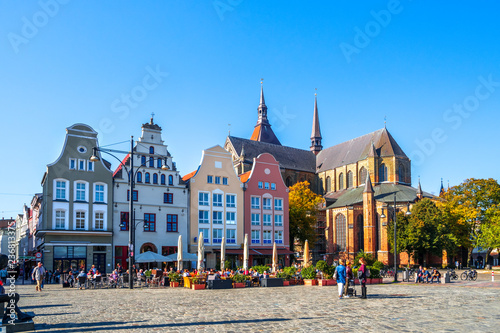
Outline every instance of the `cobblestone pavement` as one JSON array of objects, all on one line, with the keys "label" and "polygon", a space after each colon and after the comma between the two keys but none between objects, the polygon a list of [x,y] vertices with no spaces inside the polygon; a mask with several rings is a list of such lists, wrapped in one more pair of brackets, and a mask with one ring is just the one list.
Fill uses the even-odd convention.
[{"label": "cobblestone pavement", "polygon": [[37,332],[175,332],[179,331],[204,332],[288,332],[292,331],[311,332],[359,331],[378,332],[390,331],[401,332],[498,332],[500,325],[500,281],[493,282],[481,277],[477,282],[459,282],[443,285],[419,285],[411,283],[385,284],[368,286],[369,298],[365,300],[357,298],[337,299],[337,287],[297,286],[270,288],[252,288],[225,290],[205,290],[195,291],[183,288],[113,289],[81,290],[63,288],[59,285],[47,285],[42,293],[34,293],[34,286],[15,286],[22,297],[20,303],[21,309],[36,312],[35,325]]}]

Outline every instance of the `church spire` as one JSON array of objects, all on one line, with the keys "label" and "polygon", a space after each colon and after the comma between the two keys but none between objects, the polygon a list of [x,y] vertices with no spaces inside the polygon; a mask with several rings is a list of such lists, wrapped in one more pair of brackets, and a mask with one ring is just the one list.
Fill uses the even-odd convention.
[{"label": "church spire", "polygon": [[261,79],[261,85],[260,102],[258,108],[258,124],[261,123],[269,124],[267,117],[267,107],[265,103],[263,88],[263,79]]},{"label": "church spire", "polygon": [[368,172],[367,173],[367,177],[365,183],[365,187],[363,193],[374,193],[374,190],[372,185],[370,176]]},{"label": "church spire", "polygon": [[445,192],[443,184],[443,178],[441,178],[441,185],[439,195],[440,197],[444,195]]},{"label": "church spire", "polygon": [[319,118],[317,104],[317,95],[315,92],[315,99],[313,117],[313,121],[311,137],[311,145],[310,150],[317,156],[322,149],[322,138],[320,130]]},{"label": "church spire", "polygon": [[416,193],[417,198],[421,200],[423,197],[423,192],[421,187],[420,178],[420,176],[418,182],[418,187]]},{"label": "church spire", "polygon": [[264,142],[279,145],[281,145],[280,141],[277,138],[272,129],[267,117],[267,107],[265,103],[264,95],[263,90],[263,79],[261,79],[261,85],[260,102],[258,108],[258,120],[251,137],[250,140]]}]

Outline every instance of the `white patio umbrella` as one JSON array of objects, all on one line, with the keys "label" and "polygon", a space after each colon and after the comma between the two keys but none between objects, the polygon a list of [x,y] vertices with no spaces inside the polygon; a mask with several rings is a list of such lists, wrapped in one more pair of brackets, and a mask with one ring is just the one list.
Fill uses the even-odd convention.
[{"label": "white patio umbrella", "polygon": [[304,246],[303,267],[307,267],[311,264],[309,264],[310,259],[309,254],[309,247],[308,240],[306,240]]},{"label": "white patio umbrella", "polygon": [[198,241],[198,259],[197,270],[202,270],[200,269],[204,268],[204,261],[203,263],[204,255],[204,237],[203,232],[200,232],[200,233]]},{"label": "white patio umbrella", "polygon": [[177,258],[178,265],[177,266],[179,271],[182,271],[183,269],[183,258],[182,239],[182,235],[179,235],[178,241]]},{"label": "white patio umbrella", "polygon": [[243,261],[243,268],[244,270],[248,270],[249,251],[248,246],[248,234],[245,234],[244,240],[244,244]]},{"label": "white patio umbrella", "polygon": [[221,271],[224,271],[225,269],[225,237],[222,238],[221,249],[221,262],[220,267]]},{"label": "white patio umbrella", "polygon": [[135,259],[136,264],[137,263],[141,263],[160,262],[165,262],[167,258],[157,253],[155,253],[151,251],[146,251],[146,252],[138,254]]},{"label": "white patio umbrella", "polygon": [[277,272],[278,262],[278,256],[277,245],[275,242],[273,246],[272,263],[272,272],[275,273]]}]

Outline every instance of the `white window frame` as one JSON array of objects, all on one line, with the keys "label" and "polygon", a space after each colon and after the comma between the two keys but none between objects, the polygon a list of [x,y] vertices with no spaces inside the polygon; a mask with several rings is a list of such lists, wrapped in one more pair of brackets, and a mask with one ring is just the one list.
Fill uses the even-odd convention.
[{"label": "white window frame", "polygon": [[86,171],[86,160],[84,159],[80,159],[78,160],[77,169],[80,171]]},{"label": "white window frame", "polygon": [[[210,222],[210,214],[209,216],[210,211],[206,210],[199,210],[198,213],[198,223],[201,224],[209,224]],[[204,214],[203,215],[203,217],[200,217],[200,213]]]},{"label": "white window frame", "polygon": [[251,213],[251,225],[258,226],[260,225],[260,214],[258,213]]},{"label": "white window frame", "polygon": [[[283,211],[283,199],[281,198],[274,198],[274,210],[279,211]],[[279,202],[280,204],[278,205],[277,203]]]},{"label": "white window frame", "polygon": [[[272,231],[270,230],[263,230],[263,244],[272,244]],[[268,237],[265,236],[268,235]]]},{"label": "white window frame", "polygon": [[[224,221],[223,218],[223,212],[221,211],[212,211],[212,224],[223,225]],[[216,217],[217,215],[217,219]]]},{"label": "white window frame", "polygon": [[275,243],[279,244],[283,244],[283,231],[281,230],[275,230],[274,235],[274,239]]},{"label": "white window frame", "polygon": [[[74,158],[69,158],[69,169],[72,170],[76,170],[77,168],[77,160]],[[73,163],[73,168],[71,164]]]},{"label": "white window frame", "polygon": [[[236,206],[236,194],[226,194],[226,207],[229,208],[235,208]],[[229,198],[232,198],[230,201]]]},{"label": "white window frame", "polygon": [[[208,228],[199,228],[198,232],[198,236],[201,233],[203,233],[204,238],[204,242],[206,243],[210,243],[210,229]],[[207,237],[208,235],[208,239]]]},{"label": "white window frame", "polygon": [[[107,184],[103,183],[94,183],[94,202],[99,203],[103,203],[104,205],[107,201]],[[102,190],[103,199],[102,201],[98,201],[97,198],[97,186],[103,186],[103,192]]]},{"label": "white window frame", "polygon": [[[99,230],[101,231],[105,230],[106,226],[106,213],[107,212],[98,210],[99,211],[94,211],[93,228],[95,230]],[[96,223],[97,225],[97,214],[102,214],[102,228],[97,228]]]},{"label": "white window frame", "polygon": [[[88,216],[87,211],[81,210],[76,210],[75,213],[75,227],[74,225],[75,230],[87,230],[87,220]],[[78,221],[78,219],[81,219],[81,217],[79,218],[77,217],[79,212],[84,214],[83,223],[84,224],[83,228],[79,228],[77,227]]]},{"label": "white window frame", "polygon": [[[213,228],[212,231],[212,243],[217,244],[218,244],[222,243],[222,239],[224,235],[224,229],[218,228]],[[220,236],[221,237],[216,237],[216,236]],[[217,233],[217,235],[214,234]]]},{"label": "white window frame", "polygon": [[[283,215],[279,214],[275,214],[274,217],[274,223],[275,227],[282,227],[283,225]],[[276,221],[279,220],[281,221]]]},{"label": "white window frame", "polygon": [[[263,214],[263,216],[262,220],[263,226],[272,226],[272,214]],[[266,221],[267,220],[269,221]]]},{"label": "white window frame", "polygon": [[[262,209],[267,210],[272,210],[272,200],[273,200],[272,198],[264,197],[262,199]],[[265,204],[267,200],[268,204],[268,205]]]},{"label": "white window frame", "polygon": [[[210,206],[210,192],[204,192],[200,191],[199,193],[198,191],[198,205],[201,206]],[[201,200],[200,196],[203,195],[203,200]],[[206,198],[206,202],[205,200]]]},{"label": "white window frame", "polygon": [[[229,225],[236,225],[236,212],[228,211],[226,213],[226,224]],[[232,217],[230,218],[227,216],[232,215]]]},{"label": "white window frame", "polygon": [[[213,193],[212,196],[212,201],[213,207],[223,207],[224,205],[224,197],[223,193]],[[217,197],[217,201],[216,199]]]},{"label": "white window frame", "polygon": [[252,196],[251,199],[251,209],[260,209],[260,197],[256,196]]},{"label": "white window frame", "polygon": [[[88,202],[89,200],[89,183],[85,181],[79,180],[78,180],[74,182],[74,201],[83,202]],[[85,185],[84,199],[82,200],[77,198],[78,191],[82,191],[78,189],[78,185],[82,185],[81,184]]]},{"label": "white window frame", "polygon": [[90,172],[94,172],[95,164],[93,161],[88,161],[87,164],[87,170]]},{"label": "white window frame", "polygon": [[[236,244],[236,230],[234,229],[226,229],[226,244]],[[231,233],[233,237],[229,237],[230,235]]]},{"label": "white window frame", "polygon": [[[54,189],[53,193],[54,192],[53,196],[54,200],[62,200],[69,201],[69,181],[65,179],[63,179],[57,178],[59,179],[54,179],[53,183]],[[60,182],[64,183],[64,198],[58,198],[57,195],[57,189],[58,191],[57,183]]]},{"label": "white window frame", "polygon": [[[54,229],[57,230],[66,230],[67,228],[67,211],[63,209],[55,209],[54,212]],[[64,213],[63,220],[63,226],[59,228],[57,226],[58,218],[57,213],[60,212]]]},{"label": "white window frame", "polygon": [[[260,244],[260,230],[251,230],[251,243],[254,244]],[[258,237],[255,237],[256,236]]]}]

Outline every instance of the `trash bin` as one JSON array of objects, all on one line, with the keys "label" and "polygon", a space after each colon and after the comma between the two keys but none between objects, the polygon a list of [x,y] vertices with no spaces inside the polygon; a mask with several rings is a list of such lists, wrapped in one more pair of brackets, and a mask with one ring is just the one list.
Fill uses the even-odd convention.
[{"label": "trash bin", "polygon": [[450,272],[446,272],[444,275],[444,279],[442,279],[442,283],[451,283],[451,274]]},{"label": "trash bin", "polygon": [[403,272],[403,281],[405,281],[409,282],[409,273],[408,269],[405,269]]}]

